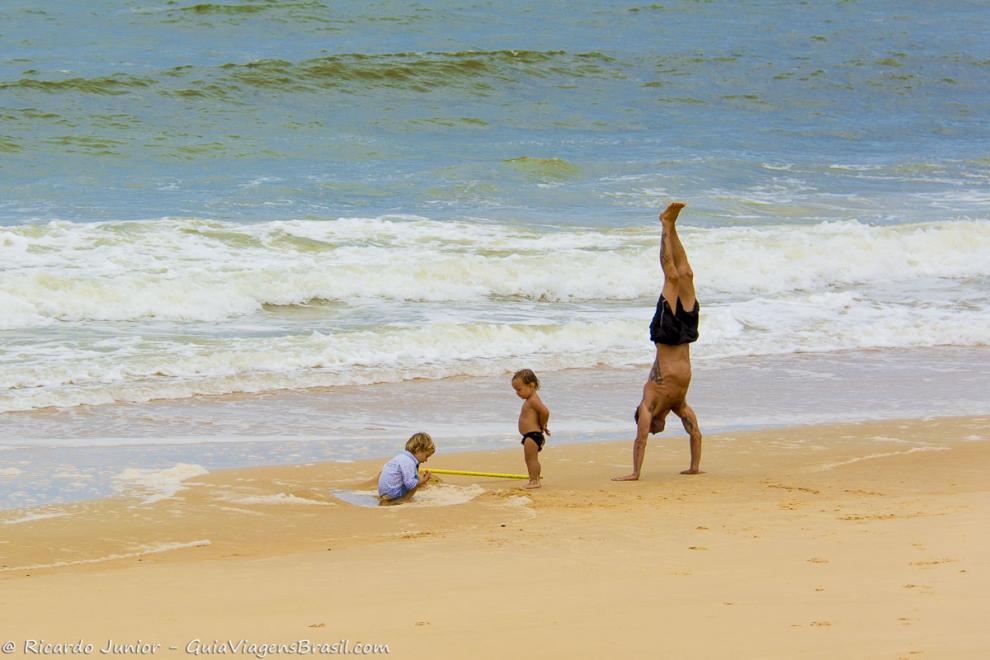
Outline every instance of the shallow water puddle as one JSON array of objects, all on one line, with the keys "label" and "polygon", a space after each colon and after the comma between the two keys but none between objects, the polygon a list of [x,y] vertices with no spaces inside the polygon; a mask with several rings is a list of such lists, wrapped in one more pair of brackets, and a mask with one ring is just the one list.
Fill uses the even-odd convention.
[{"label": "shallow water puddle", "polygon": [[357,506],[373,508],[402,506],[403,507],[433,507],[448,506],[467,503],[485,492],[479,485],[461,486],[442,484],[437,484],[416,493],[409,499],[395,504],[381,504],[376,491],[372,490],[334,490],[330,493],[335,497],[347,503]]}]

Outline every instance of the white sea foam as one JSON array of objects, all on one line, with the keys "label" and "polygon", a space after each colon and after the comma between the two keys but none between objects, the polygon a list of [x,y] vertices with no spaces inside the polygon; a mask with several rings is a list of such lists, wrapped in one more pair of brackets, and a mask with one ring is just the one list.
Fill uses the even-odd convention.
[{"label": "white sea foam", "polygon": [[211,540],[204,539],[189,542],[171,543],[166,543],[149,546],[143,546],[138,550],[127,553],[115,553],[91,559],[59,561],[45,564],[36,564],[12,567],[0,568],[0,572],[4,572],[62,567],[75,565],[100,563],[114,560],[138,557],[153,554],[157,554],[181,549],[211,545]]},{"label": "white sea foam", "polygon": [[[0,275],[0,318],[7,327],[32,327],[60,320],[125,320],[156,319],[213,321],[256,312],[263,305],[292,305],[312,300],[485,301],[496,295],[543,301],[601,301],[632,300],[655,295],[658,281],[656,229],[560,229],[541,232],[504,225],[430,221],[422,218],[390,217],[383,218],[277,222],[243,225],[191,219],[136,223],[50,224],[39,234],[34,228],[13,227],[0,232],[10,243],[5,270]],[[921,277],[970,278],[990,276],[990,222],[974,220],[880,227],[843,222],[804,226],[682,228],[700,284],[710,290],[741,296],[756,293],[819,290],[850,283],[900,281]]]},{"label": "white sea foam", "polygon": [[[581,367],[628,366],[648,361],[651,353],[647,330],[649,308],[643,318],[594,322],[562,322],[558,324],[471,324],[439,323],[423,327],[388,327],[381,330],[209,342],[188,345],[164,343],[137,354],[84,355],[52,362],[38,358],[7,366],[0,374],[0,411],[106,403],[309,387],[360,384],[467,375],[490,375],[512,370],[521,361],[543,370]],[[947,345],[970,346],[990,345],[990,311],[971,311],[968,323],[962,322],[956,309],[934,304],[923,307],[881,304],[848,292],[790,296],[773,301],[762,299],[704,306],[701,338],[694,351],[696,359],[856,349]]]},{"label": "white sea foam", "polygon": [[88,481],[93,479],[95,475],[85,473],[79,470],[78,466],[68,465],[62,465],[50,476],[54,479],[58,479],[71,480],[76,483],[83,481]]},{"label": "white sea foam", "polygon": [[0,478],[5,477],[13,477],[22,474],[23,470],[13,467],[8,467],[4,468],[0,468]]},{"label": "white sea foam", "polygon": [[901,452],[890,452],[868,455],[834,463],[827,464],[820,466],[819,471],[827,471],[838,467],[868,460],[874,460],[893,456],[904,455],[920,452],[927,452],[948,451],[950,447],[926,446],[912,448]]},{"label": "white sea foam", "polygon": [[235,507],[229,507],[221,506],[216,508],[220,510],[244,514],[259,516],[263,516],[268,514],[253,510]]},{"label": "white sea foam", "polygon": [[307,505],[334,506],[331,502],[322,501],[299,497],[291,494],[283,493],[271,494],[273,495],[255,496],[235,497],[225,498],[227,501],[238,504],[282,505]]},{"label": "white sea foam", "polygon": [[137,494],[142,497],[141,505],[152,504],[170,498],[184,488],[182,482],[193,477],[199,476],[209,473],[206,469],[198,465],[182,463],[178,463],[174,467],[165,469],[143,468],[128,468],[114,476],[114,486],[117,491],[129,494]]},{"label": "white sea foam", "polygon": [[20,524],[40,520],[62,517],[69,515],[67,512],[37,512],[13,519],[1,521],[6,525]]},{"label": "white sea foam", "polygon": [[[650,360],[647,326],[659,284],[656,227],[627,229],[527,228],[483,222],[436,222],[413,215],[244,225],[193,219],[84,224],[61,223],[3,228],[0,233],[6,263],[0,274],[0,322],[12,338],[0,352],[0,412],[230,393],[501,373],[524,362],[538,369],[631,365]],[[749,227],[683,228],[704,312],[696,359],[872,348],[990,345],[990,220],[961,220],[881,227],[850,222]],[[315,307],[293,307],[320,300],[334,302]],[[312,315],[297,322],[292,310]]]}]

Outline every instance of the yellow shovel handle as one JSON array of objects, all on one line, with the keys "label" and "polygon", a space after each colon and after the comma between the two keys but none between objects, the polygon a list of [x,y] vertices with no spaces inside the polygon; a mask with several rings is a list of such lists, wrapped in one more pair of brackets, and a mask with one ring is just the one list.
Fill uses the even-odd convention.
[{"label": "yellow shovel handle", "polygon": [[473,471],[442,469],[432,469],[424,468],[435,474],[460,475],[498,478],[521,479],[529,479],[528,475],[516,474],[494,473]]}]

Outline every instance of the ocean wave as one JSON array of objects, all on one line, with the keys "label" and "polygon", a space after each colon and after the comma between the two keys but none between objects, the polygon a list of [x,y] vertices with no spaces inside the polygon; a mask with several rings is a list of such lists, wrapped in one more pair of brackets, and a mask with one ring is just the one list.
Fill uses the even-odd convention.
[{"label": "ocean wave", "polygon": [[517,172],[530,176],[547,179],[565,179],[573,177],[580,172],[580,168],[564,159],[556,158],[540,158],[524,156],[506,160],[503,162]]},{"label": "ocean wave", "polygon": [[[0,353],[0,411],[384,382],[502,373],[524,364],[538,370],[642,364],[653,357],[646,327],[659,289],[658,227],[604,229],[519,226],[478,221],[446,222],[399,215],[322,221],[304,220],[239,224],[192,218],[82,224],[60,222],[0,228],[0,326],[6,341]],[[703,309],[702,335],[693,354],[700,360],[800,352],[990,344],[990,299],[984,285],[990,273],[990,221],[957,220],[881,227],[852,222],[751,227],[682,227]]]},{"label": "ocean wave", "polygon": [[495,51],[480,51],[367,54],[342,54],[294,62],[282,60],[260,60],[244,64],[229,63],[212,70],[174,69],[169,75],[181,80],[192,75],[200,76],[193,90],[208,86],[216,97],[239,96],[242,86],[293,92],[333,88],[400,88],[418,92],[428,92],[436,89],[466,86],[481,94],[493,92],[493,84],[510,82],[528,78],[564,77],[569,78],[610,77],[621,76],[614,58],[597,52],[571,54],[564,51],[499,50]]},{"label": "ocean wave", "polygon": [[[376,302],[482,304],[517,298],[540,303],[629,302],[654,298],[659,286],[658,229],[527,228],[478,222],[440,222],[412,216],[386,216],[375,218],[343,218],[333,221],[281,221],[247,225],[197,219],[164,219],[156,221],[80,224],[64,222],[0,228],[0,328],[31,328],[63,322],[163,320],[213,322],[257,313],[269,306],[292,306],[327,300],[357,306]],[[915,280],[973,281],[990,276],[990,221],[963,220],[883,227],[844,222],[804,226],[681,228],[703,299],[714,301],[866,287],[895,289]]]},{"label": "ocean wave", "polygon": [[[434,51],[373,54],[358,53],[338,54],[303,60],[261,59],[248,62],[229,62],[218,66],[182,65],[143,76],[120,73],[89,77],[78,76],[56,80],[26,78],[0,83],[0,90],[37,90],[48,93],[120,95],[152,88],[154,92],[167,96],[234,101],[260,89],[285,93],[339,89],[343,90],[385,88],[420,92],[463,87],[481,95],[495,93],[495,86],[537,79],[557,80],[568,85],[575,79],[622,79],[624,66],[618,59],[601,52],[572,53],[561,50],[482,50],[476,51]],[[212,12],[243,12],[247,6],[196,5]]]},{"label": "ocean wave", "polygon": [[40,80],[33,78],[25,78],[12,82],[0,82],[0,90],[21,90],[32,89],[50,93],[61,93],[66,92],[102,95],[120,95],[128,93],[136,89],[146,88],[157,84],[153,78],[139,77],[123,74],[87,78],[83,77],[76,77],[59,80]]},{"label": "ocean wave", "polygon": [[496,373],[509,369],[523,360],[540,368],[592,367],[612,363],[629,364],[640,356],[642,323],[610,321],[536,325],[477,323],[436,323],[421,327],[387,327],[375,330],[267,338],[178,340],[138,338],[114,349],[104,344],[102,352],[89,347],[65,346],[54,360],[46,348],[22,348],[14,362],[0,365],[0,412],[121,402],[140,402],[205,395],[375,383]]},{"label": "ocean wave", "polygon": [[278,8],[278,5],[270,4],[230,4],[208,3],[201,3],[199,4],[191,5],[178,8],[178,11],[189,12],[196,14],[229,14],[258,13]]},{"label": "ocean wave", "polygon": [[[506,373],[525,365],[538,371],[573,368],[620,367],[648,364],[654,356],[647,329],[651,309],[643,308],[634,318],[628,308],[599,320],[522,323],[435,322],[421,325],[383,326],[373,330],[312,332],[302,335],[234,338],[214,337],[133,337],[99,343],[75,341],[57,347],[22,346],[0,364],[0,412],[182,398],[193,396],[394,382]],[[920,307],[895,303],[881,304],[850,293],[825,293],[704,305],[700,339],[693,351],[696,360],[847,350],[941,346],[990,346],[990,307],[962,314],[952,307],[935,304]]]}]

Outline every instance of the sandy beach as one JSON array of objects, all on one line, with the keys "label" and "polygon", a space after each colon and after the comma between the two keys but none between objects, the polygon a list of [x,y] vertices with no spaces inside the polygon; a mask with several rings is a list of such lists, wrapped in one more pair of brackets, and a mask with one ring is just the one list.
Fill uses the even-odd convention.
[{"label": "sandy beach", "polygon": [[[688,457],[683,437],[653,440],[641,482],[619,484],[608,479],[628,469],[630,441],[550,447],[542,454],[545,487],[533,493],[508,480],[447,476],[405,506],[365,507],[380,461],[325,463],[209,472],[181,465],[116,498],[0,512],[0,597],[4,632],[18,656],[56,645],[91,644],[93,655],[118,643],[161,656],[216,653],[228,642],[242,655],[278,655],[268,644],[297,642],[297,648],[375,650],[358,644],[387,645],[391,657],[412,658],[483,657],[834,658],[981,658],[990,644],[982,613],[990,584],[989,488],[985,476],[990,450],[990,418],[968,417],[793,428],[706,436],[703,476],[680,476]],[[519,472],[523,462],[518,449],[444,455],[442,445],[431,467]]]}]

